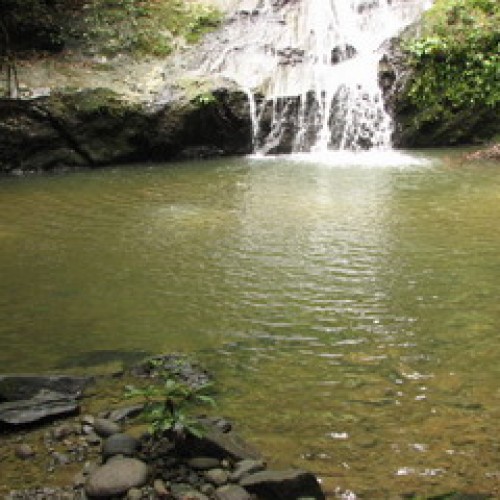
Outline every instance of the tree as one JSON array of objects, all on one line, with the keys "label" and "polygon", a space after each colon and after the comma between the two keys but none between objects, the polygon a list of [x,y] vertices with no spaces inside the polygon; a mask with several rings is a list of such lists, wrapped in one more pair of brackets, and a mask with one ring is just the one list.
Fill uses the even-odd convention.
[{"label": "tree", "polygon": [[19,92],[19,84],[15,57],[11,47],[9,33],[5,25],[1,19],[0,21],[0,74],[4,75],[5,83],[5,90],[4,94],[9,98],[13,99],[18,98]]}]

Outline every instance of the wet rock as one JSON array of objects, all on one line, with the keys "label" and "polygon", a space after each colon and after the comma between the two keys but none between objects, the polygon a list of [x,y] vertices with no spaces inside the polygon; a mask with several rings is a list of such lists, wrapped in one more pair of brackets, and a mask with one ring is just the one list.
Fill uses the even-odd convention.
[{"label": "wet rock", "polygon": [[31,424],[42,420],[70,415],[78,412],[80,406],[72,396],[44,389],[29,399],[23,400],[18,400],[10,402],[0,403],[0,424],[12,426]]},{"label": "wet rock", "polygon": [[85,485],[85,491],[88,496],[102,498],[126,493],[129,489],[142,486],[146,483],[148,472],[146,464],[134,458],[123,458],[108,462],[90,474]]},{"label": "wet rock", "polygon": [[26,460],[31,458],[35,456],[35,452],[31,446],[27,444],[19,444],[15,449],[15,455],[19,458],[23,460]]},{"label": "wet rock", "polygon": [[114,434],[120,433],[121,429],[120,425],[108,419],[102,418],[96,418],[94,424],[94,429],[97,435],[101,437],[108,437]]},{"label": "wet rock", "polygon": [[139,441],[133,437],[126,434],[118,433],[119,434],[114,434],[109,437],[105,439],[102,445],[102,453],[104,460],[114,455],[118,455],[133,456],[137,450],[139,446]]},{"label": "wet rock", "polygon": [[259,459],[261,456],[258,451],[234,432],[225,433],[214,427],[209,427],[202,437],[191,436],[190,434],[183,445],[184,452],[198,455],[215,457],[222,460],[228,458],[235,460],[254,459]]},{"label": "wet rock", "polygon": [[233,482],[238,482],[244,477],[250,474],[262,471],[265,469],[265,465],[263,461],[257,460],[251,460],[247,459],[237,463],[233,471],[230,476],[230,480]]},{"label": "wet rock", "polygon": [[312,473],[300,470],[278,471],[273,471],[269,470],[255,473],[247,476],[241,480],[240,485],[251,493],[256,495],[261,500],[292,500],[304,497],[312,498],[316,500],[323,500],[325,497],[316,478]]},{"label": "wet rock", "polygon": [[217,489],[215,493],[215,498],[218,500],[251,500],[252,497],[250,495],[245,489],[238,485],[227,485]]}]

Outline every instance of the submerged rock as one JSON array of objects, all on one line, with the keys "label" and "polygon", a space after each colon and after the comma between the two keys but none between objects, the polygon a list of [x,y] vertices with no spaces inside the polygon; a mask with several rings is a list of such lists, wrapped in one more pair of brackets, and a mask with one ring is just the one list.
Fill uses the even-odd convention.
[{"label": "submerged rock", "polygon": [[243,487],[251,493],[256,495],[261,500],[297,500],[303,497],[319,500],[325,499],[325,496],[316,478],[312,473],[300,470],[280,471],[276,471],[268,470],[249,475],[243,478],[240,483]]},{"label": "submerged rock", "polygon": [[0,402],[24,400],[32,398],[42,390],[47,390],[66,395],[70,397],[76,398],[80,397],[83,391],[93,380],[91,377],[81,377],[61,375],[11,374],[0,375]]}]

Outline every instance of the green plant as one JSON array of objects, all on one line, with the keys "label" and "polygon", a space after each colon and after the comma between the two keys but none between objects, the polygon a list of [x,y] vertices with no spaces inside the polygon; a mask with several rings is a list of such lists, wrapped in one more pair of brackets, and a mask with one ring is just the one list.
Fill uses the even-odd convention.
[{"label": "green plant", "polygon": [[199,437],[204,433],[198,420],[189,415],[189,410],[196,405],[214,405],[215,401],[210,394],[212,386],[208,384],[195,388],[167,377],[162,384],[150,385],[144,388],[138,388],[131,386],[126,386],[126,397],[138,397],[143,399],[145,403],[143,413],[144,419],[150,423],[152,435],[157,438],[166,436],[176,442],[185,438],[187,432]]},{"label": "green plant", "polygon": [[437,0],[435,5],[425,16],[422,36],[409,40],[405,47],[414,69],[414,76],[409,89],[409,96],[413,104],[420,109],[425,109],[429,116],[451,113],[458,109],[471,108],[477,105],[491,107],[497,106],[500,99],[500,89],[498,85],[500,74],[500,8],[497,0]]}]

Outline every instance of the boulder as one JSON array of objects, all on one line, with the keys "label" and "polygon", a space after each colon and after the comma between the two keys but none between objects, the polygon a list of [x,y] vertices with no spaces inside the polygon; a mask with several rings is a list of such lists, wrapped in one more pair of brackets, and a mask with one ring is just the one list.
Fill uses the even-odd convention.
[{"label": "boulder", "polygon": [[317,500],[326,499],[316,478],[312,473],[300,470],[276,471],[268,470],[245,476],[240,482],[241,486],[251,493],[255,495],[261,500],[296,500],[305,497]]},{"label": "boulder", "polygon": [[148,470],[146,464],[137,459],[129,458],[123,458],[108,462],[90,474],[85,485],[85,493],[90,497],[104,498],[125,493],[130,489],[140,487],[146,483],[148,474]]},{"label": "boulder", "polygon": [[32,398],[42,390],[46,390],[67,395],[76,398],[80,397],[83,391],[93,380],[91,377],[77,377],[62,375],[5,374],[0,376],[0,402],[6,402],[24,400]]}]

